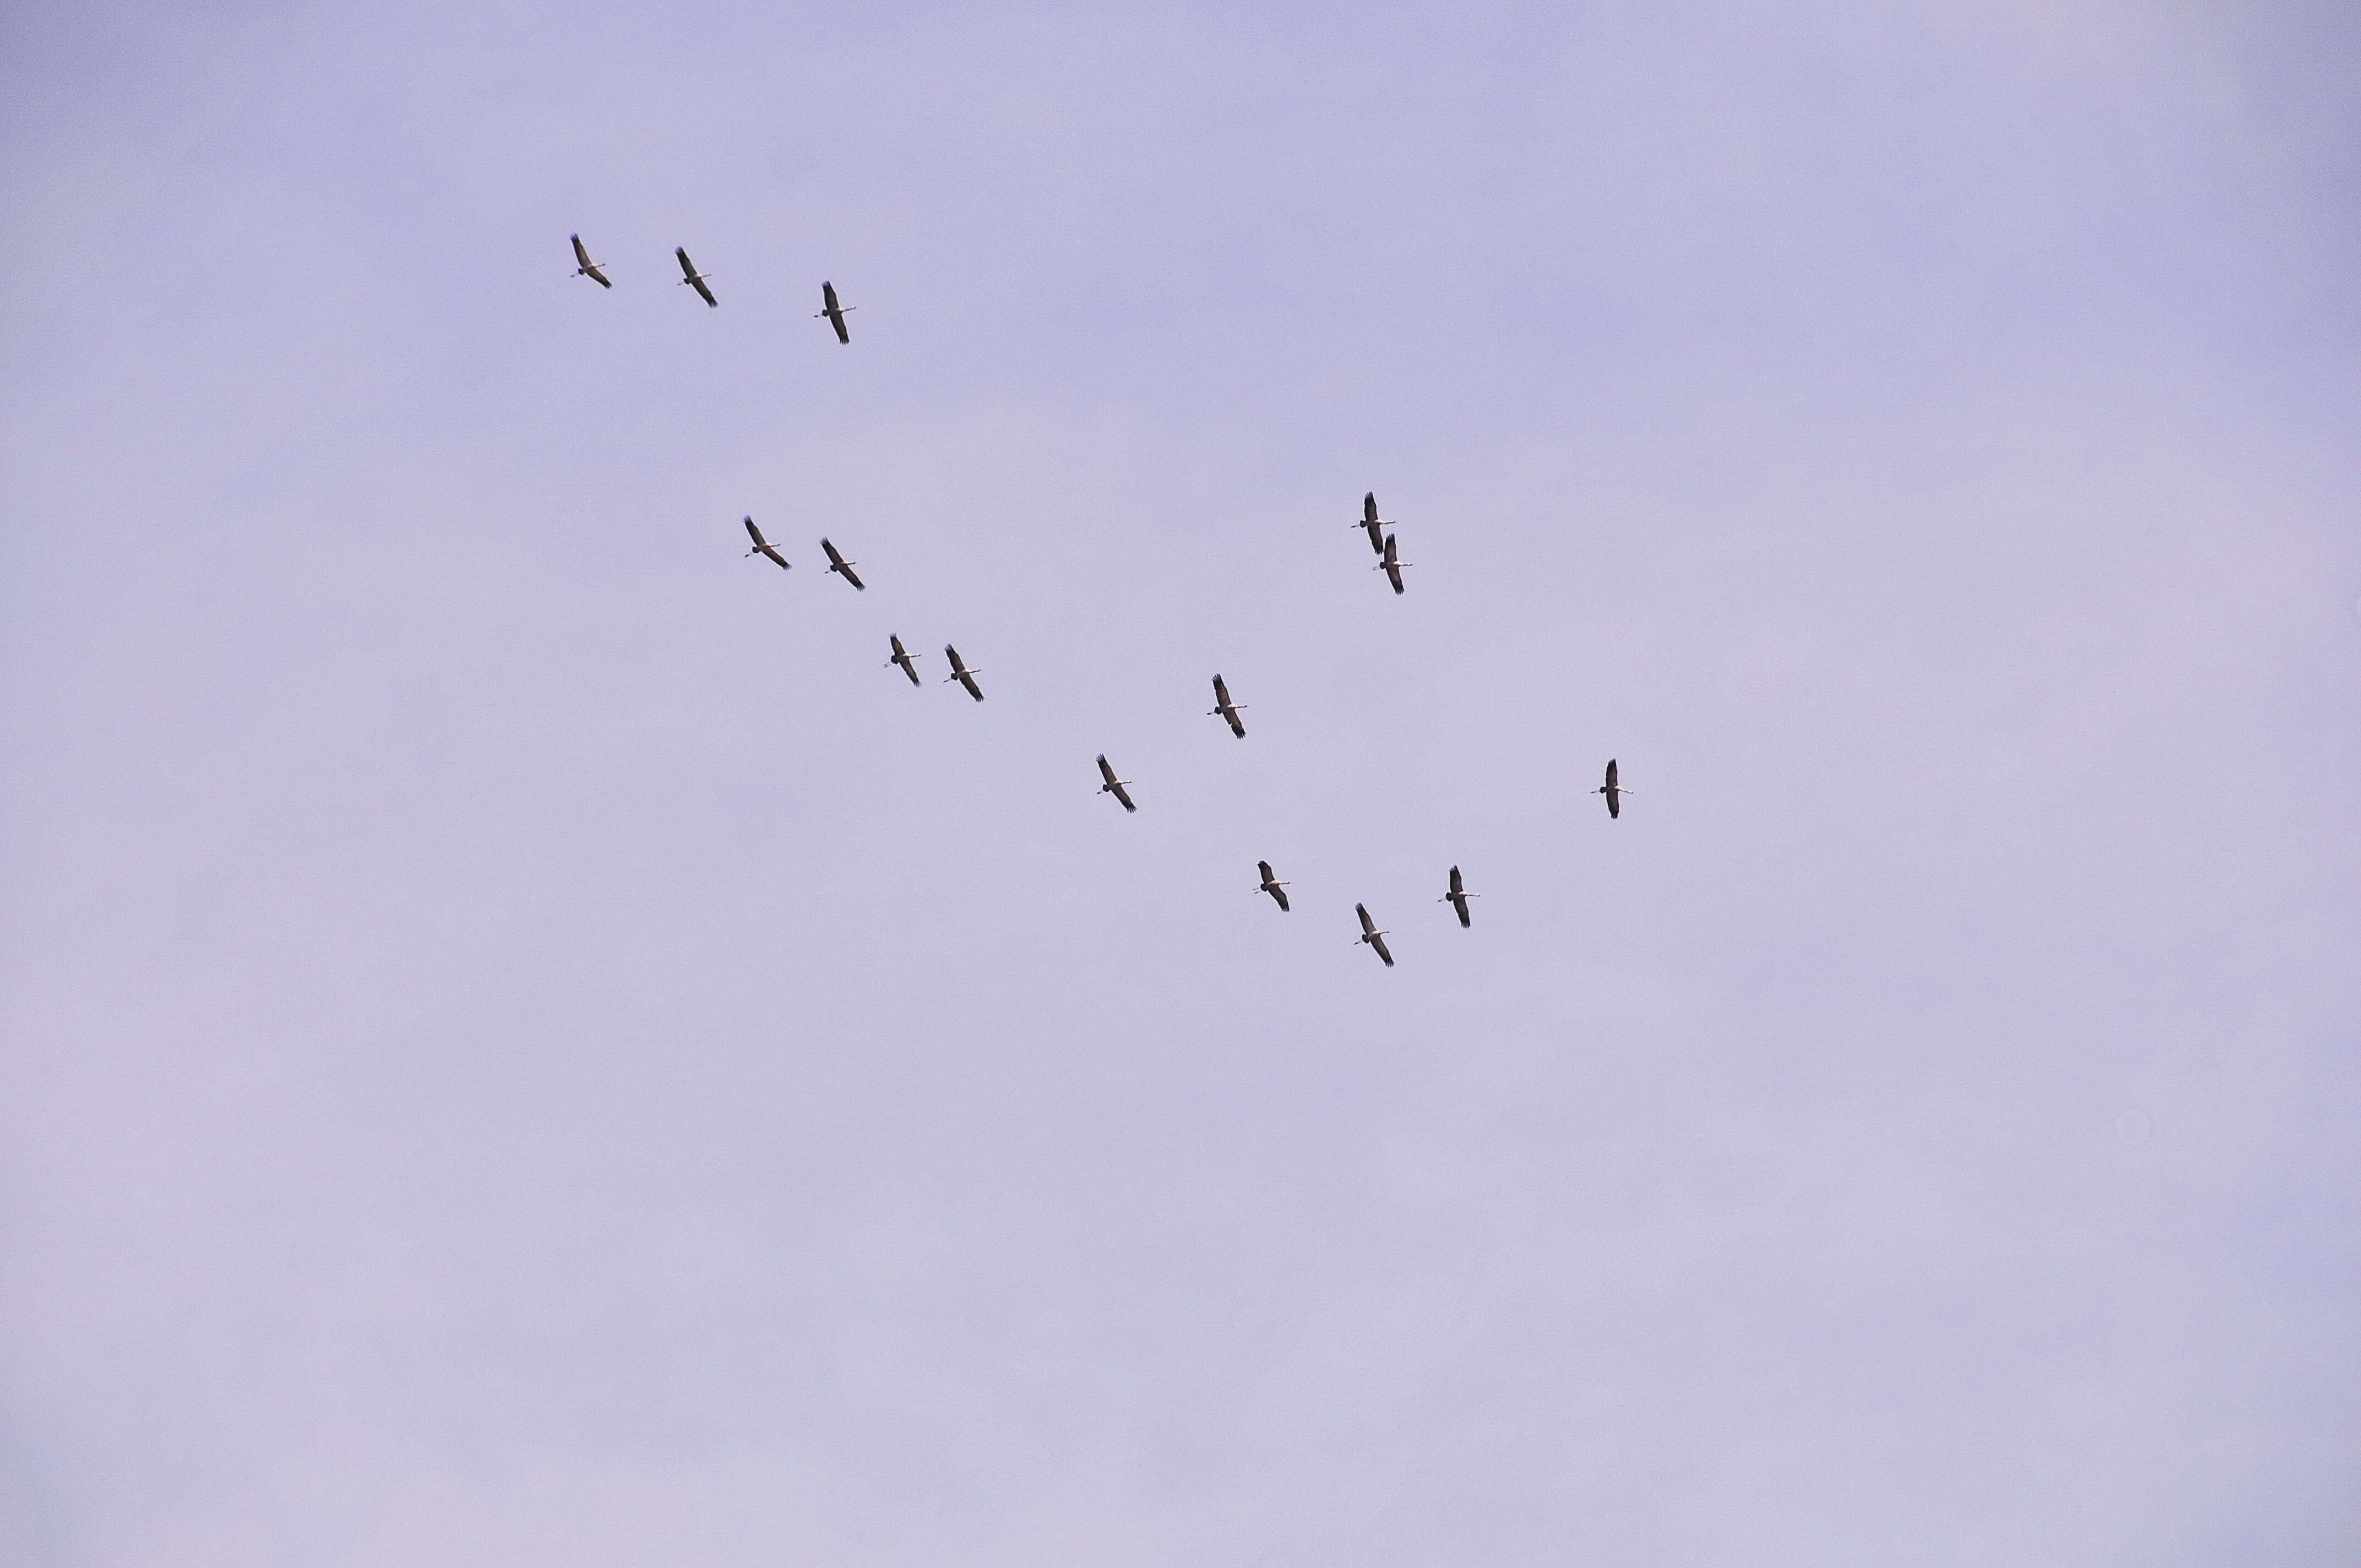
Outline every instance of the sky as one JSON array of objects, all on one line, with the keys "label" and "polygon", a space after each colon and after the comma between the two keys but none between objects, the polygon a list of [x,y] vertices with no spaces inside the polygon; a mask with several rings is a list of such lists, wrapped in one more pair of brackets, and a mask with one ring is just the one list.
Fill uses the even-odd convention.
[{"label": "sky", "polygon": [[[1707,0],[1521,6],[12,6],[0,22],[0,1560],[41,1568],[753,1565],[2287,1565],[2361,1562],[2361,16],[2325,5]],[[1356,525],[1373,489],[1413,566],[1394,597]],[[856,307],[849,348],[812,316],[823,278]],[[1243,741],[1207,714],[1215,671],[1247,708]],[[1438,897],[1455,863],[1481,897],[1464,932]],[[1094,793],[1102,751],[1135,784],[1136,817]],[[983,704],[942,683],[946,641],[983,672]],[[1391,933],[1392,970],[1354,942],[1358,901]],[[1609,756],[1634,790],[1616,821],[1592,792]],[[677,285],[675,245],[712,276],[718,310]],[[821,534],[860,563],[865,593],[824,573]],[[884,665],[889,632],[921,652],[921,689]],[[744,558],[751,513],[795,566]],[[1290,881],[1291,913],[1256,893],[1257,859]],[[568,276],[578,231],[615,286]]]}]

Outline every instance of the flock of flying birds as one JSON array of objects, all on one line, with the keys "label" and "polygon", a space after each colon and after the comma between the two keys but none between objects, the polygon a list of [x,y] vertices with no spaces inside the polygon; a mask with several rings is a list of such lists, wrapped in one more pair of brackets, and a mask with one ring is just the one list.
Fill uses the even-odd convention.
[{"label": "flock of flying birds", "polygon": [[[1404,573],[1412,564],[1400,558],[1396,535],[1380,517],[1374,491],[1365,495],[1362,518],[1351,526],[1366,533],[1395,595],[1405,593]],[[1224,718],[1235,737],[1243,740],[1247,732],[1240,716],[1246,705],[1234,703],[1223,674],[1213,675],[1215,707],[1207,715]],[[832,282],[822,281],[822,309],[814,317],[829,321],[840,345],[851,344],[846,316],[858,307],[841,305]],[[1466,890],[1460,867],[1449,868],[1447,891],[1438,902],[1451,904],[1463,928],[1473,927],[1469,901],[1482,895]],[[1388,969],[1396,963],[1384,939],[1390,933],[1378,927],[1364,904],[1354,906],[1362,932],[1356,941],[1369,946]],[[978,703],[985,696],[975,677],[982,671],[965,664],[955,646],[947,643],[943,652],[951,673],[942,684],[957,683]],[[1095,761],[1103,781],[1098,793],[1112,795],[1127,813],[1138,810],[1124,780],[1103,753]],[[674,252],[683,275],[679,283],[692,288],[708,307],[718,308],[719,300],[683,247]],[[785,570],[792,566],[749,514],[742,523],[752,542],[748,556],[761,555]],[[1608,761],[1602,785],[1593,792],[1604,796],[1610,818],[1620,818],[1621,796],[1631,793],[1620,784],[1617,760]],[[571,236],[577,277],[588,277],[604,288],[613,287],[601,264],[593,260],[578,234]],[[1286,882],[1278,878],[1269,861],[1259,861],[1257,891],[1268,894],[1283,913],[1290,909]],[[839,575],[856,590],[866,590],[854,566],[828,538],[819,541],[830,573]],[[886,665],[902,670],[914,686],[922,685],[914,655],[896,634],[888,634],[892,652]]]}]

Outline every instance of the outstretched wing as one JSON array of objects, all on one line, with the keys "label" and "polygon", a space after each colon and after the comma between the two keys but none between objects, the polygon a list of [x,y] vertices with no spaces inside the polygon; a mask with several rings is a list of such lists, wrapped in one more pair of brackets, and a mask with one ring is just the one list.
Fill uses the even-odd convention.
[{"label": "outstretched wing", "polygon": [[710,308],[718,306],[718,301],[703,278],[697,272],[684,247],[676,247],[676,258],[683,270],[685,280]]},{"label": "outstretched wing", "polygon": [[1364,905],[1356,904],[1356,912],[1365,936],[1374,935],[1375,931],[1374,922]]},{"label": "outstretched wing", "polygon": [[1452,895],[1459,895],[1465,891],[1461,870],[1455,865],[1449,871],[1449,891]]},{"label": "outstretched wing", "polygon": [[1364,521],[1366,525],[1374,528],[1378,524],[1379,519],[1378,505],[1375,500],[1374,492],[1368,492],[1365,497]]},{"label": "outstretched wing", "polygon": [[1272,883],[1275,879],[1273,869],[1268,861],[1257,861],[1257,867],[1261,881],[1265,883]]},{"label": "outstretched wing", "polygon": [[580,273],[592,279],[603,287],[611,288],[611,283],[599,266],[591,260],[584,245],[577,234],[570,237]]},{"label": "outstretched wing", "polygon": [[852,570],[851,565],[828,539],[822,538],[823,548],[831,564],[830,569],[844,576],[848,582],[859,590],[865,587]]},{"label": "outstretched wing", "polygon": [[757,552],[785,569],[791,569],[790,565],[764,537],[752,518],[748,515],[743,521]]},{"label": "outstretched wing", "polygon": [[1609,791],[1606,793],[1607,805],[1609,805],[1611,819],[1620,818],[1620,792]]},{"label": "outstretched wing", "polygon": [[1393,959],[1382,937],[1373,933],[1369,938],[1369,942],[1387,967],[1395,967]]},{"label": "outstretched wing", "polygon": [[1607,790],[1613,790],[1619,787],[1619,768],[1617,760],[1611,759],[1606,769],[1604,783]]},{"label": "outstretched wing", "polygon": [[823,281],[824,312],[833,314],[839,312],[840,306],[838,298],[831,282]]},{"label": "outstretched wing", "polygon": [[1104,782],[1104,788],[1106,793],[1112,793],[1127,811],[1136,811],[1136,805],[1129,796],[1123,782],[1119,780],[1104,755],[1097,756],[1097,764]]},{"label": "outstretched wing", "polygon": [[1217,702],[1216,713],[1223,717],[1236,737],[1244,738],[1245,729],[1223,677],[1217,673],[1213,678]]},{"label": "outstretched wing", "polygon": [[1288,912],[1290,908],[1286,892],[1283,888],[1274,886],[1268,890],[1283,912]]},{"label": "outstretched wing", "polygon": [[952,678],[957,680],[976,701],[983,701],[983,695],[958,654],[954,646],[946,643],[945,653],[954,672]]}]

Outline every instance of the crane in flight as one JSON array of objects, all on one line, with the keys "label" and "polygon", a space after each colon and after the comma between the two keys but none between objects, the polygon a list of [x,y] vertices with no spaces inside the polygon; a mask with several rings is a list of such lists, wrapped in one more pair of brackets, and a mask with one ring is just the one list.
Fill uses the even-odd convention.
[{"label": "crane in flight", "polygon": [[1290,909],[1289,901],[1284,890],[1289,883],[1276,879],[1273,869],[1268,861],[1257,861],[1260,881],[1257,891],[1269,894],[1284,913]]},{"label": "crane in flight", "polygon": [[899,667],[907,676],[914,687],[921,684],[919,676],[915,667],[915,655],[908,653],[896,634],[888,634],[892,649],[892,655],[888,663],[888,667]]},{"label": "crane in flight", "polygon": [[1620,796],[1632,793],[1620,784],[1618,762],[1611,758],[1606,768],[1604,784],[1594,792],[1605,795],[1611,819],[1620,817]]},{"label": "crane in flight", "polygon": [[950,684],[954,681],[961,685],[974,700],[981,702],[984,696],[973,677],[981,672],[965,666],[954,646],[946,644],[945,652],[953,672],[942,684]]},{"label": "crane in flight", "polygon": [[1356,940],[1370,946],[1388,968],[1394,967],[1394,961],[1383,939],[1388,933],[1376,927],[1373,920],[1363,904],[1356,904],[1356,912],[1362,928],[1362,934]]},{"label": "crane in flight", "polygon": [[1363,517],[1360,521],[1353,525],[1357,530],[1366,530],[1374,553],[1383,554],[1384,528],[1390,526],[1379,520],[1378,505],[1372,491],[1365,495]]},{"label": "crane in flight", "polygon": [[858,590],[865,590],[865,586],[851,568],[857,564],[844,558],[826,537],[821,540],[823,550],[829,561],[829,571],[840,575]]},{"label": "crane in flight", "polygon": [[1112,794],[1123,806],[1127,812],[1136,812],[1137,807],[1127,792],[1128,781],[1119,779],[1104,755],[1101,753],[1096,760],[1104,782],[1098,793]]},{"label": "crane in flight", "polygon": [[1238,716],[1246,705],[1233,704],[1222,674],[1217,674],[1212,678],[1217,703],[1216,709],[1209,710],[1208,715],[1224,718],[1235,736],[1243,739],[1246,730]]},{"label": "crane in flight", "polygon": [[718,301],[708,284],[707,279],[696,269],[685,247],[676,247],[675,255],[684,275],[681,282],[692,287],[709,307],[718,307]]},{"label": "crane in flight", "polygon": [[577,268],[573,276],[590,278],[602,287],[611,289],[611,282],[601,269],[601,265],[592,260],[580,236],[577,234],[570,236]]},{"label": "crane in flight", "polygon": [[841,345],[850,343],[849,330],[843,317],[859,307],[841,307],[832,283],[823,280],[823,310],[816,314],[815,320],[824,318],[830,323]]},{"label": "crane in flight", "polygon": [[1465,891],[1461,870],[1455,865],[1450,869],[1448,881],[1449,890],[1441,901],[1453,904],[1463,928],[1472,926],[1467,901],[1482,895]]},{"label": "crane in flight", "polygon": [[752,548],[747,552],[748,556],[760,554],[771,560],[784,569],[791,569],[790,565],[766,539],[750,515],[744,519],[744,526],[752,542]]},{"label": "crane in flight", "polygon": [[1412,564],[1399,559],[1395,534],[1388,533],[1385,537],[1382,549],[1382,561],[1373,569],[1383,571],[1387,576],[1395,593],[1399,596],[1405,591],[1401,572]]}]

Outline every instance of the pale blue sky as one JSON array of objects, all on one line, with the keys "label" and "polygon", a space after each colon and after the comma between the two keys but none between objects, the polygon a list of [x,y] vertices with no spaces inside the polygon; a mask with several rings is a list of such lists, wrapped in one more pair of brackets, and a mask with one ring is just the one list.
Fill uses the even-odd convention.
[{"label": "pale blue sky", "polygon": [[[0,19],[0,1560],[49,1565],[1188,1564],[2302,1565],[2361,1561],[2361,544],[2356,537],[2361,23],[2334,5],[1728,4],[1660,6],[1150,9],[89,8]],[[1397,600],[1348,524],[1374,487],[1416,567]],[[810,317],[823,277],[861,307],[849,349]],[[1244,743],[1203,714],[1215,669],[1251,707]],[[983,706],[938,683],[947,639],[985,671]],[[1455,861],[1485,895],[1466,933],[1435,900]],[[1351,943],[1356,899],[1394,931],[1390,972]],[[1588,790],[1611,754],[1639,794],[1612,825]],[[1138,784],[1137,817],[1092,794],[1102,750]],[[882,666],[889,630],[928,653],[923,691]],[[864,596],[818,570],[822,532],[862,561]],[[674,245],[713,275],[719,311],[675,285]],[[740,558],[752,511],[796,568]],[[1288,916],[1253,892],[1258,857],[1295,882]],[[617,287],[566,278],[578,229]]]}]

